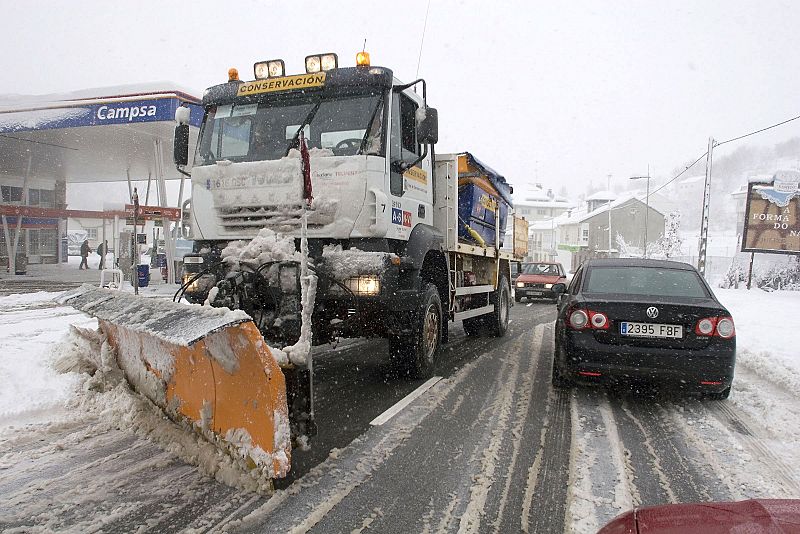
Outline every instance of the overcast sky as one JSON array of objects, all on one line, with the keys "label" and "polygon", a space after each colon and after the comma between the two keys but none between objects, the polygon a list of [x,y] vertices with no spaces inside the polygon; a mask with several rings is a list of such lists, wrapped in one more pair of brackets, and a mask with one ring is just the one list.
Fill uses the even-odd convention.
[{"label": "overcast sky", "polygon": [[[618,181],[646,172],[648,163],[656,176],[667,177],[673,169],[705,152],[709,135],[724,140],[800,114],[800,1],[724,1],[504,2],[431,0],[418,75],[427,79],[429,104],[439,109],[440,137],[437,152],[468,150],[505,175],[518,189],[536,181],[558,190],[564,184],[575,197],[590,180],[604,184],[609,173]],[[316,52],[337,51],[342,66],[352,66],[365,38],[374,64],[391,68],[402,81],[415,79],[428,0],[304,2],[101,2],[97,1],[49,2],[2,0],[4,51],[0,56],[0,93],[40,94],[167,79],[200,95],[205,87],[226,81],[227,68],[236,66],[244,79],[251,79],[255,60],[284,58],[289,75],[304,71],[303,57]],[[766,146],[800,134],[800,120],[748,140]]]}]

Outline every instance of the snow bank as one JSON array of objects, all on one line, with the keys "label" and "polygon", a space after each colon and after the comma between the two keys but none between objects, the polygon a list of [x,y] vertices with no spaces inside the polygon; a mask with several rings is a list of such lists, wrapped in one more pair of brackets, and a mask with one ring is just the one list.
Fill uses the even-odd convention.
[{"label": "snow bank", "polygon": [[780,291],[766,292],[759,289],[714,289],[715,294],[731,313],[736,327],[737,359],[737,366],[744,366],[772,382],[780,384],[788,390],[793,392],[800,391],[800,352],[795,345],[796,341],[794,326],[800,314],[800,293],[791,291]]},{"label": "snow bank", "polygon": [[53,306],[51,300],[60,293],[38,293],[0,297],[0,385],[0,429],[29,421],[55,418],[72,394],[79,381],[76,376],[59,374],[52,366],[55,356],[51,349],[68,329],[70,321],[83,326],[94,326],[97,322],[70,308]]}]

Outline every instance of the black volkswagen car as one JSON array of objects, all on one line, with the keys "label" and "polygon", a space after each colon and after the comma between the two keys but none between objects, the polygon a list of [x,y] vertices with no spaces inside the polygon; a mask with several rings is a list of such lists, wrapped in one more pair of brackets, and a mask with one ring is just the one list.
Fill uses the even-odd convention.
[{"label": "black volkswagen car", "polygon": [[639,259],[600,259],[586,261],[577,271],[569,287],[559,284],[552,289],[560,292],[555,332],[555,350],[552,373],[554,387],[568,387],[574,384],[623,380],[643,380],[669,384],[690,391],[698,391],[711,398],[723,399],[729,396],[734,373],[735,353],[735,328],[731,315],[716,298],[707,283],[695,268],[688,264],[670,261]]}]

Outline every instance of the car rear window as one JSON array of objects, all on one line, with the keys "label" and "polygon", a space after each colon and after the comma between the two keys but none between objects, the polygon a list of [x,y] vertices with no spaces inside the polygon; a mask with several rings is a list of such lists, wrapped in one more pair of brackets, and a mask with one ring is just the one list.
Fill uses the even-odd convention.
[{"label": "car rear window", "polygon": [[691,270],[685,270],[649,267],[629,266],[621,267],[595,267],[588,270],[583,288],[583,292],[678,297],[692,297],[703,298],[709,296],[697,273]]}]

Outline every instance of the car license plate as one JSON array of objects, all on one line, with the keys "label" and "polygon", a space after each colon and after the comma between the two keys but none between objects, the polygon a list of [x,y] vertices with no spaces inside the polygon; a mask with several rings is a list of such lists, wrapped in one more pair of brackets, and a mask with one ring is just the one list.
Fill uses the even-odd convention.
[{"label": "car license plate", "polygon": [[628,322],[620,322],[620,334],[624,336],[650,337],[659,338],[682,338],[682,325],[676,325]]},{"label": "car license plate", "polygon": [[528,291],[527,294],[529,296],[541,296],[543,293],[540,291]]}]

